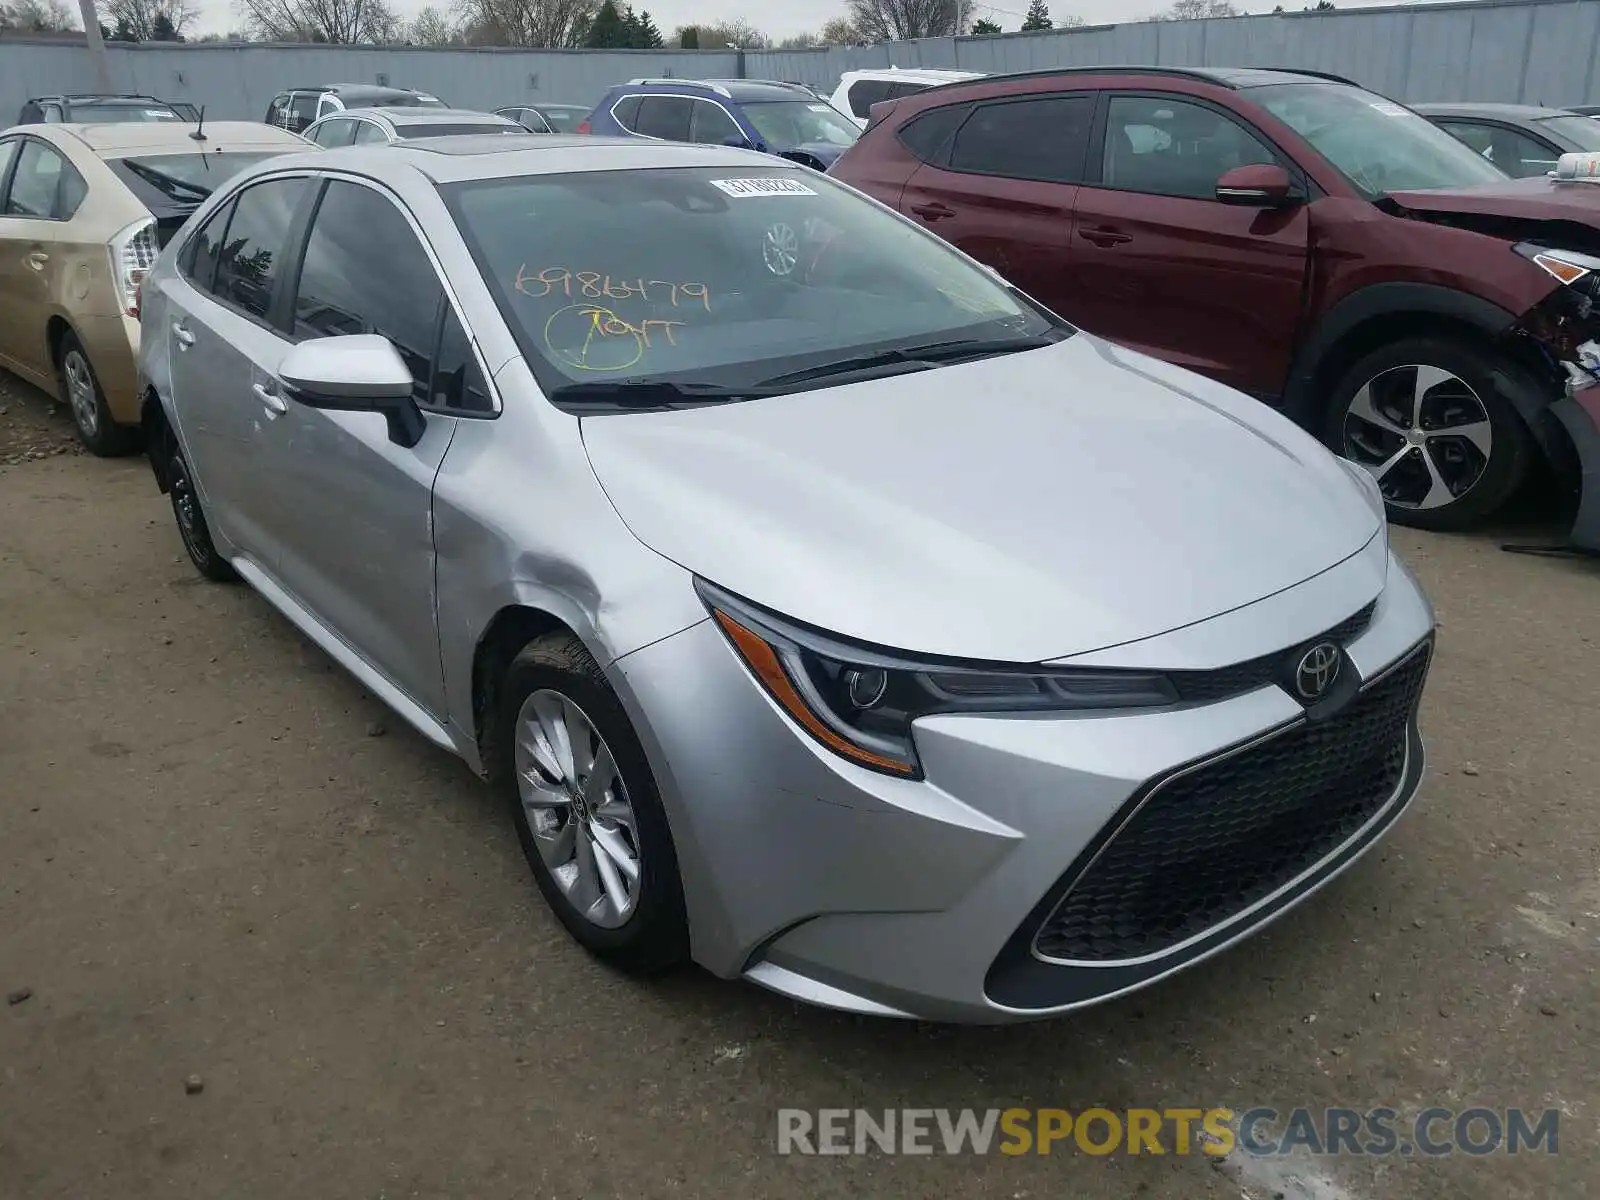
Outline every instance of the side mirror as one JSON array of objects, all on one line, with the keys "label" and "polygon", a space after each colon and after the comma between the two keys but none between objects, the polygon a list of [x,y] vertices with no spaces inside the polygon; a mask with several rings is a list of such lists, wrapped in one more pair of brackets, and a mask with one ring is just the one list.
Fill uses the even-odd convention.
[{"label": "side mirror", "polygon": [[276,372],[288,397],[308,407],[326,410],[382,413],[386,418],[390,440],[401,446],[413,447],[420,441],[427,423],[415,400],[413,374],[391,342],[377,334],[358,334],[309,339],[290,348]]},{"label": "side mirror", "polygon": [[1258,207],[1279,207],[1289,200],[1292,182],[1288,173],[1282,166],[1275,164],[1253,164],[1236,167],[1226,172],[1216,182],[1215,197],[1220,203]]}]

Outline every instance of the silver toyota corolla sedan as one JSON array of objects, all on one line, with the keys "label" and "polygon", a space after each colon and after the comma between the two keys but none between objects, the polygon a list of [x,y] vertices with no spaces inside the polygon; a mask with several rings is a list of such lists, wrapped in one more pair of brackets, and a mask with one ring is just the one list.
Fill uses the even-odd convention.
[{"label": "silver toyota corolla sedan", "polygon": [[1432,645],[1432,609],[1390,547],[1374,482],[1267,407],[1205,379],[1078,332],[942,241],[826,176],[746,151],[676,144],[533,136],[453,139],[272,158],[217,191],[166,249],[143,287],[143,381],[151,461],[193,562],[208,578],[242,578],[431,740],[485,775],[509,802],[535,881],[573,937],[609,963],[643,973],[687,959],[794,997],[859,1013],[1001,1022],[1058,1013],[1146,985],[1238,941],[1344,870],[1400,816],[1424,769],[1416,718]]}]

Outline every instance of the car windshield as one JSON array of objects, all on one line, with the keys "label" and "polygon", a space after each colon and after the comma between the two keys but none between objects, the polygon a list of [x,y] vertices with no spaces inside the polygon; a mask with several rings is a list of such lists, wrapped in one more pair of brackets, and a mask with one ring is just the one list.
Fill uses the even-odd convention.
[{"label": "car windshield", "polygon": [[[535,111],[541,114],[556,132],[572,132],[578,124],[589,116],[591,110],[574,106],[539,106]],[[1596,128],[1600,128],[1599,122]]]},{"label": "car windshield", "polygon": [[181,122],[183,118],[174,110],[159,104],[82,104],[74,103],[67,107],[68,118],[75,123],[86,123]]},{"label": "car windshield", "polygon": [[1600,122],[1591,117],[1576,115],[1562,115],[1539,119],[1536,123],[1557,136],[1579,147],[1581,151],[1600,151]]},{"label": "car windshield", "polygon": [[1297,132],[1369,197],[1375,198],[1391,191],[1456,188],[1504,181],[1508,176],[1454,137],[1409,109],[1353,86],[1319,83],[1275,85],[1252,89],[1249,96]]},{"label": "car windshield", "polygon": [[475,123],[439,123],[395,124],[396,137],[413,139],[462,135],[498,134],[524,134],[528,131],[521,124],[496,122]]},{"label": "car windshield", "polygon": [[736,167],[657,169],[525,176],[445,185],[441,189],[480,269],[542,386],[660,381],[706,387],[749,386],[876,352],[984,341],[1000,344],[1065,336],[1071,330],[1026,302],[995,276],[915,227],[814,172],[798,167],[753,168]]},{"label": "car windshield", "polygon": [[767,143],[776,150],[788,150],[799,146],[819,144],[846,147],[851,145],[860,137],[861,129],[830,106],[818,100],[798,100],[744,102],[741,106],[748,119]]}]

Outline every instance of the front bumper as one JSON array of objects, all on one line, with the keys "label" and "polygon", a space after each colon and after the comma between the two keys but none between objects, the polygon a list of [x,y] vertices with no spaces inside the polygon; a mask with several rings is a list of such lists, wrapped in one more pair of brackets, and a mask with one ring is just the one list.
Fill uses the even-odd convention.
[{"label": "front bumper", "polygon": [[1568,395],[1551,406],[1551,412],[1563,425],[1576,453],[1580,477],[1578,507],[1568,539],[1571,547],[1600,555],[1600,382],[1587,387],[1569,390]]},{"label": "front bumper", "polygon": [[[1062,964],[1039,932],[1106,843],[1122,848],[1132,843],[1109,838],[1160,784],[1269,738],[1288,740],[1307,720],[1307,711],[1274,684],[1214,703],[1147,713],[944,716],[919,721],[916,740],[926,779],[894,779],[853,766],[799,734],[738,662],[709,621],[617,661],[612,674],[650,754],[677,844],[696,960],[717,974],[748,979],[805,1001],[858,1012],[966,1022],[1009,1022],[1063,1012],[1144,986],[1216,952],[1276,917],[1350,864],[1395,821],[1415,794],[1424,764],[1412,694],[1398,717],[1399,767],[1355,822],[1306,850],[1309,856],[1242,905],[1148,954]],[[1431,643],[1432,612],[1408,571],[1393,559],[1370,621],[1345,647],[1347,665],[1367,686]],[[1175,634],[1174,645],[1193,644],[1193,628]],[[1289,592],[1329,590],[1312,580]]]}]

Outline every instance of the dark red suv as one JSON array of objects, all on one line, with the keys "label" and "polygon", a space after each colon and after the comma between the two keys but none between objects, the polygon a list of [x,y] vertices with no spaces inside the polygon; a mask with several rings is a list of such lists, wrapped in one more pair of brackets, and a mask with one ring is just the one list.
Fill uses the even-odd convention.
[{"label": "dark red suv", "polygon": [[931,229],[1089,332],[1210,376],[1282,408],[1378,477],[1394,520],[1432,528],[1461,528],[1498,509],[1535,467],[1549,463],[1577,490],[1587,462],[1591,482],[1573,539],[1600,550],[1600,388],[1600,342],[1600,183],[1509,178],[1466,146],[1410,110],[1335,76],[1282,70],[1100,67],[993,76],[934,88],[874,106],[868,132],[828,172]]}]

